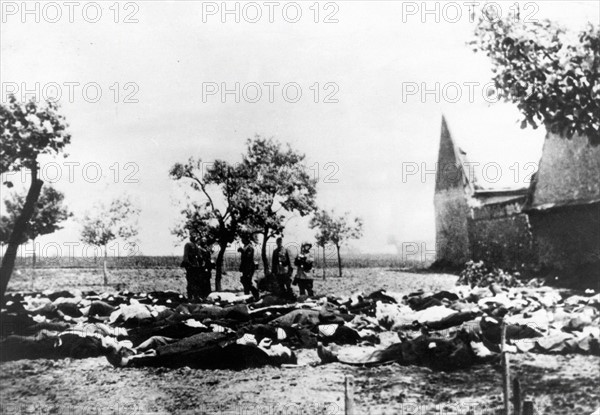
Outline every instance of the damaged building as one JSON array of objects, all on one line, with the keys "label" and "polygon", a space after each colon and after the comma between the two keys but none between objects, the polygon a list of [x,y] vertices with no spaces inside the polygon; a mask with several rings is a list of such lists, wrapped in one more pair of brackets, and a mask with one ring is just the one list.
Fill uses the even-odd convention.
[{"label": "damaged building", "polygon": [[569,270],[577,269],[585,274],[598,276],[600,272],[600,146],[591,144],[587,137],[577,136],[568,139],[549,132],[544,144],[543,151],[538,171],[534,176],[531,184],[528,203],[525,207],[535,239],[537,250],[537,264],[543,268]]},{"label": "damaged building", "polygon": [[553,134],[544,135],[543,131],[522,130],[513,122],[514,118],[497,116],[488,111],[469,117],[469,123],[461,123],[459,118],[442,117],[434,200],[436,223],[436,263],[443,266],[462,266],[468,260],[483,261],[501,268],[515,270],[570,270],[581,268],[594,272],[600,262],[600,157],[599,146],[592,146],[585,137],[564,138]]}]

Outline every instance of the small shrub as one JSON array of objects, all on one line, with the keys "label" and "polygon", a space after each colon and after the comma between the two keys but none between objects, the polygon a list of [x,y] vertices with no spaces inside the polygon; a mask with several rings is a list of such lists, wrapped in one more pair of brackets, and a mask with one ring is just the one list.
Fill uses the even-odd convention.
[{"label": "small shrub", "polygon": [[504,286],[509,287],[521,286],[522,284],[518,278],[521,274],[517,273],[512,274],[498,268],[490,268],[485,265],[483,261],[475,262],[471,260],[465,264],[465,269],[460,274],[458,284],[469,285],[472,287],[486,287],[494,283]]}]

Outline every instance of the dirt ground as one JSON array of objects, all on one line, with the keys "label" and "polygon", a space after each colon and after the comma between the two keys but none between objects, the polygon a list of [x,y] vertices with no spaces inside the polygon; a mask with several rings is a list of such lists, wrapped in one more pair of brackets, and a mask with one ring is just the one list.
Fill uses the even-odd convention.
[{"label": "dirt ground", "polygon": [[[126,368],[115,369],[103,358],[79,360],[24,360],[5,363],[0,366],[0,390],[1,413],[115,414],[190,413],[217,415],[344,415],[344,376],[351,375],[355,378],[356,414],[499,414],[502,402],[500,369],[497,365],[489,364],[457,372],[437,372],[421,367],[405,367],[394,364],[372,367],[357,367],[338,364],[321,365],[314,349],[299,352],[300,367],[251,369],[240,371],[180,369]],[[520,378],[525,396],[535,402],[536,414],[590,414],[600,406],[600,358],[580,355],[560,356],[529,354],[511,355],[512,372]],[[403,272],[376,268],[348,270],[345,279],[330,278],[315,282],[316,292],[343,294],[358,290],[371,291],[380,288],[402,292],[420,288],[431,290],[448,288],[454,285],[456,277],[452,275]],[[117,280],[132,290],[170,289],[183,290],[183,275],[176,270],[119,270],[111,275],[112,283]],[[41,270],[35,281],[35,289],[75,288],[101,290],[94,283],[102,278],[94,271],[79,274],[77,270]],[[27,272],[22,272],[11,283],[10,290],[29,290],[31,281]],[[240,285],[233,273],[225,277],[224,288],[235,289]]]}]

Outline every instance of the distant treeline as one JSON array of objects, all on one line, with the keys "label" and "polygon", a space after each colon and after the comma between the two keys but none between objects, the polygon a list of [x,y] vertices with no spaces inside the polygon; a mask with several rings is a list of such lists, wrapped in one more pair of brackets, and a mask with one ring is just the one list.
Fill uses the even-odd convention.
[{"label": "distant treeline", "polygon": [[[374,267],[393,268],[425,268],[431,265],[433,258],[428,258],[424,260],[419,256],[403,258],[396,254],[346,254],[342,260],[345,268],[370,268]],[[182,256],[108,256],[107,261],[108,268],[138,268],[142,269],[149,268],[176,268],[180,266]],[[90,257],[54,257],[50,258],[38,257],[36,263],[36,268],[94,268],[102,266],[103,257],[94,258]],[[239,268],[239,254],[227,253],[224,259],[224,269],[233,272]],[[17,257],[16,268],[26,268],[32,266],[32,257]],[[315,268],[323,268],[323,257],[315,257]],[[332,258],[327,258],[327,267],[337,267],[337,261]],[[259,267],[259,271],[263,269],[258,256],[255,259]]]}]

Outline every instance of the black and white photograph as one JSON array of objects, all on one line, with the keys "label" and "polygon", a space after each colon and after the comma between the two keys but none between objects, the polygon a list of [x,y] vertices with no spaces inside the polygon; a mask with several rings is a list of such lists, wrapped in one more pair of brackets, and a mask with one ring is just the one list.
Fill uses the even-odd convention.
[{"label": "black and white photograph", "polygon": [[0,0],[0,414],[121,415],[600,415],[600,1],[594,0],[405,1],[401,0],[217,0]]}]

